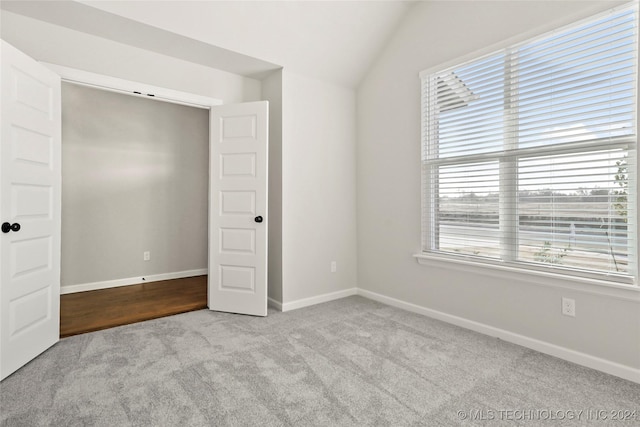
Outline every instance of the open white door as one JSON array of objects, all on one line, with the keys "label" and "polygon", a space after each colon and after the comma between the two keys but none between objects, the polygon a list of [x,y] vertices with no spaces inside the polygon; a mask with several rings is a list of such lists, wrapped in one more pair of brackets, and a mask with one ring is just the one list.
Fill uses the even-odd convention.
[{"label": "open white door", "polygon": [[267,249],[268,127],[268,101],[256,102],[212,107],[210,119],[211,128],[210,167],[209,250],[208,303],[211,310],[262,316],[267,315]]},{"label": "open white door", "polygon": [[61,227],[60,216],[61,160],[61,101],[59,76],[5,42],[1,40],[0,57],[1,62],[0,77],[1,82],[0,105],[0,221],[2,228],[0,235],[0,381],[34,358],[59,340],[60,264],[60,245]]}]

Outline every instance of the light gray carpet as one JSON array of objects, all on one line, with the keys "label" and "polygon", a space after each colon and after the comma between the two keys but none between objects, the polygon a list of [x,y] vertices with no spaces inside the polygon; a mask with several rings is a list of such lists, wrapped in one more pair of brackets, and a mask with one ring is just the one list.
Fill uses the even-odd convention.
[{"label": "light gray carpet", "polygon": [[[640,410],[640,385],[594,371],[508,343],[358,297],[348,298],[286,313],[270,311],[267,318],[198,311],[65,339],[0,384],[0,418],[3,426],[53,425],[58,426],[241,426],[350,426],[377,425],[381,426],[487,424],[480,420],[462,420],[457,411],[475,411],[475,417],[501,419],[500,410]],[[581,419],[572,420],[575,425],[585,425],[587,416],[584,412]],[[505,420],[508,425],[524,424]],[[525,424],[539,425],[535,420]]]}]

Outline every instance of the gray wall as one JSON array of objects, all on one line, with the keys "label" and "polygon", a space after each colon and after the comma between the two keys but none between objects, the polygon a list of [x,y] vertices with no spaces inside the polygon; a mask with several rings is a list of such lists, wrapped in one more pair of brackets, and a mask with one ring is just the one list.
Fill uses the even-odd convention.
[{"label": "gray wall", "polygon": [[[282,297],[284,308],[288,309],[287,305],[308,298],[320,297],[327,294],[353,291],[357,284],[356,253],[356,173],[355,92],[351,89],[288,72],[284,69],[282,83],[283,121],[282,158],[282,237],[283,280]],[[337,262],[337,271],[333,274],[330,269],[332,260]]]},{"label": "gray wall", "polygon": [[[586,355],[597,364],[599,360],[634,368],[640,367],[640,295],[633,288],[628,290],[517,274],[494,273],[484,269],[467,269],[441,262],[420,266],[412,256],[421,250],[420,97],[419,72],[523,33],[533,34],[613,6],[614,2],[533,2],[471,1],[467,2],[422,2],[413,9],[373,66],[358,90],[358,155],[357,159],[358,269],[359,288],[387,296],[422,307],[475,322]],[[576,299],[576,318],[561,316],[561,300],[563,296]]]},{"label": "gray wall", "polygon": [[[64,83],[62,89],[62,286],[206,268],[207,264],[208,157],[209,112],[205,110],[120,94]],[[143,251],[151,251],[151,261],[143,261]]]},{"label": "gray wall", "polygon": [[225,103],[247,102],[260,100],[260,81],[132,46],[2,10],[0,14],[0,37],[36,60],[124,79],[219,99]]}]

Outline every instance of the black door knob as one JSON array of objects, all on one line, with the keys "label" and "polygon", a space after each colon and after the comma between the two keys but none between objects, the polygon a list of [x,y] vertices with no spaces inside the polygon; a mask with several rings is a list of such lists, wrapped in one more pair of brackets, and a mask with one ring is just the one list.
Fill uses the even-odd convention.
[{"label": "black door knob", "polygon": [[1,227],[1,231],[4,233],[8,233],[11,231],[17,232],[19,231],[21,227],[19,223],[10,224],[9,222],[4,222]]},{"label": "black door knob", "polygon": [[263,217],[261,216],[256,216],[254,220],[255,220],[256,223],[260,223],[263,222]]}]

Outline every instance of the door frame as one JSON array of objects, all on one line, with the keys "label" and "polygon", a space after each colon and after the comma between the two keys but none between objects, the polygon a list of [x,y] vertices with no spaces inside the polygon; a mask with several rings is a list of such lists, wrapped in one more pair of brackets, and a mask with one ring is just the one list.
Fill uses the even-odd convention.
[{"label": "door frame", "polygon": [[63,82],[73,83],[132,96],[142,97],[167,102],[190,106],[205,109],[210,109],[215,106],[222,105],[223,101],[219,99],[147,84],[86,71],[58,65],[44,62],[39,62],[43,65],[60,75]]},{"label": "door frame", "polygon": [[[132,96],[139,97],[194,107],[209,110],[213,107],[223,105],[223,101],[219,99],[147,84],[100,74],[44,62],[39,62],[43,65],[58,74],[63,82],[70,83]],[[61,294],[79,292],[87,289],[68,292],[61,287]],[[125,279],[126,283],[118,283],[118,286],[134,285]],[[211,164],[209,164],[209,175],[211,172]],[[211,119],[209,114],[209,129]],[[205,269],[208,275],[208,265]],[[211,135],[208,142],[211,144]],[[206,258],[209,259],[209,253]]]}]

